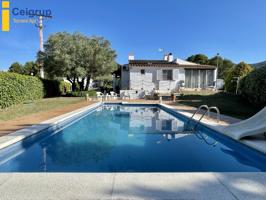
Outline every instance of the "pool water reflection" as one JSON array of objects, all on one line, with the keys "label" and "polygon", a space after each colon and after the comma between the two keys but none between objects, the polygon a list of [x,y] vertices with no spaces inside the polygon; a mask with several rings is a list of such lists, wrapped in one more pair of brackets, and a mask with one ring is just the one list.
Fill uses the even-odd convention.
[{"label": "pool water reflection", "polygon": [[235,145],[235,142],[217,137],[212,131],[201,127],[194,133],[190,133],[184,132],[185,128],[185,121],[183,117],[174,116],[155,106],[133,106],[111,105],[104,105],[93,112],[55,134],[51,133],[46,133],[45,137],[39,138],[30,145],[26,145],[12,149],[7,156],[2,156],[0,167],[0,171],[5,172],[211,172],[209,171],[219,172],[266,171],[264,156],[255,157],[256,153],[249,155],[246,150],[239,146]]}]

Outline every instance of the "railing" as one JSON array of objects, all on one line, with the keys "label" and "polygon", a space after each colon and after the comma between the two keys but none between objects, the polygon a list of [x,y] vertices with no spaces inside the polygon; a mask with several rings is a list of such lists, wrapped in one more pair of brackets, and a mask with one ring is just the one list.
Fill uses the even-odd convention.
[{"label": "railing", "polygon": [[200,132],[195,132],[196,137],[200,139],[201,140],[203,140],[206,144],[211,146],[214,147],[216,146],[218,142],[215,140],[212,142],[208,141],[208,136],[204,136],[204,134]]},{"label": "railing", "polygon": [[206,109],[199,119],[198,118],[197,122],[194,127],[193,130],[197,127],[199,123],[208,111],[209,109],[210,108],[206,105],[202,105],[199,107],[198,108],[193,114],[189,120],[188,119],[187,126],[189,125],[189,124],[193,119],[196,114],[204,108]]},{"label": "railing", "polygon": [[187,125],[187,127],[197,113],[204,108],[205,108],[205,110],[198,120],[197,121],[193,129],[194,131],[195,129],[199,124],[200,122],[206,114],[206,113],[208,114],[208,118],[210,118],[210,114],[211,110],[215,110],[217,114],[216,121],[217,119],[217,123],[219,123],[220,119],[220,112],[218,108],[214,106],[210,107],[207,106],[209,105],[201,105],[193,114],[189,120],[188,119]]},{"label": "railing", "polygon": [[215,110],[217,114],[217,118],[216,119],[218,124],[220,120],[220,112],[218,108],[213,106],[212,108],[211,106],[208,110],[208,118],[210,118],[210,112],[211,110]]},{"label": "railing", "polygon": [[206,105],[202,105],[199,107],[198,108],[193,114],[190,119],[194,119],[192,118],[201,110],[203,109],[201,108],[205,108],[208,112],[209,107]]},{"label": "railing", "polygon": [[193,130],[195,130],[199,124],[200,122],[206,114],[208,111],[207,109],[201,116],[199,120],[197,120],[197,122],[194,127]]}]

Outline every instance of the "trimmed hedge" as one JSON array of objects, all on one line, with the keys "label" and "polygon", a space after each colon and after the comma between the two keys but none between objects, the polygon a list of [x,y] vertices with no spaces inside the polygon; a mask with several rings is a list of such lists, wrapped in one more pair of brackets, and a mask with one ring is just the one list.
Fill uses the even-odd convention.
[{"label": "trimmed hedge", "polygon": [[266,66],[255,70],[242,79],[240,83],[240,89],[239,87],[242,96],[246,98],[250,102],[257,105],[262,106],[266,106]]},{"label": "trimmed hedge", "polygon": [[0,108],[5,108],[9,106],[27,101],[32,100],[41,99],[44,95],[44,89],[42,81],[39,78],[31,76],[17,74],[17,73],[4,72],[0,72]]},{"label": "trimmed hedge", "polygon": [[63,81],[55,80],[49,80],[41,79],[37,77],[8,72],[0,72],[0,108],[6,108],[12,105],[25,102],[43,98],[44,97],[54,97],[58,96],[65,95],[71,91],[71,84]]}]

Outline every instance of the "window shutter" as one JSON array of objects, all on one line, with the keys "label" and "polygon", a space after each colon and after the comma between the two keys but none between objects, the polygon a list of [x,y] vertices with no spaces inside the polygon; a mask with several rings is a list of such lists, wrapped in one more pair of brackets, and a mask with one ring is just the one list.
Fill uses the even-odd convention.
[{"label": "window shutter", "polygon": [[162,78],[162,70],[160,69],[158,70],[157,71],[157,80],[161,80]]},{"label": "window shutter", "polygon": [[156,130],[157,130],[161,131],[162,129],[162,121],[160,120],[156,120]]},{"label": "window shutter", "polygon": [[172,131],[177,131],[177,122],[178,121],[174,120],[172,122]]},{"label": "window shutter", "polygon": [[174,69],[173,72],[173,80],[178,80],[179,73],[179,69]]}]

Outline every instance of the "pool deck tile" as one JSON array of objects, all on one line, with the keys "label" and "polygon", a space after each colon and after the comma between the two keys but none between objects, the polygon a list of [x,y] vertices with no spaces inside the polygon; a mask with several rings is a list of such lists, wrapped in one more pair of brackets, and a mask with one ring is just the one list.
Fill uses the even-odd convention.
[{"label": "pool deck tile", "polygon": [[266,173],[46,173],[11,173],[7,174],[0,174],[0,187],[1,199],[6,200],[47,200],[60,199],[101,200],[130,200],[141,199],[180,200],[207,200],[211,199],[218,200],[263,200],[266,196]]},{"label": "pool deck tile", "polygon": [[0,180],[1,184],[0,186],[1,200],[56,200],[60,199],[65,200],[69,199],[73,200],[102,199],[111,199],[112,191],[112,187],[114,174],[102,174],[98,173],[86,174],[70,174],[64,173],[52,174],[46,173],[40,174],[36,173],[24,174],[20,173],[18,174],[14,174],[0,174]]},{"label": "pool deck tile", "polygon": [[250,173],[245,172],[241,173],[216,173],[215,175],[220,182],[236,197],[240,200],[259,200],[266,199],[266,173]]},{"label": "pool deck tile", "polygon": [[208,174],[202,173],[162,173],[158,174],[116,174],[115,188],[113,196],[114,199],[192,199],[202,200],[207,199],[225,199],[229,200],[234,198],[230,192],[222,185],[219,182],[213,174],[209,173]]}]

